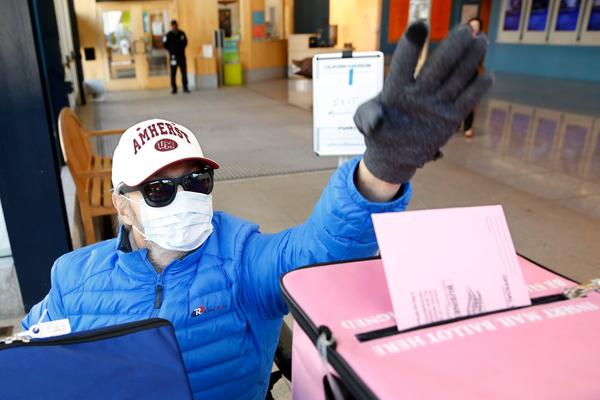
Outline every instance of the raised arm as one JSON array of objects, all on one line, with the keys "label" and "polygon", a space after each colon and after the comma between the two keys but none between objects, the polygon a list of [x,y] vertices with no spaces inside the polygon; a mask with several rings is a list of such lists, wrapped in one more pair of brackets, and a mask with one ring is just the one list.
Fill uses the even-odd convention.
[{"label": "raised arm", "polygon": [[293,269],[310,264],[362,258],[375,255],[377,250],[377,246],[371,217],[373,213],[401,211],[406,208],[412,193],[410,183],[403,184],[391,202],[373,202],[366,199],[357,189],[355,182],[358,173],[359,157],[344,164],[334,173],[307,221],[302,224],[276,234],[263,234],[256,232],[250,235],[245,243],[242,258],[242,290],[248,303],[256,305],[264,318],[276,318],[288,311],[280,294],[279,279],[283,274]]},{"label": "raised arm", "polygon": [[304,265],[364,257],[375,254],[377,246],[371,218],[372,213],[404,210],[410,198],[411,192],[409,181],[420,166],[441,156],[440,149],[449,139],[465,116],[470,112],[492,83],[492,78],[486,74],[473,80],[475,71],[487,48],[487,40],[484,35],[474,36],[468,25],[454,29],[425,64],[419,76],[415,78],[415,70],[419,55],[427,37],[427,27],[421,22],[410,26],[395,50],[389,75],[380,94],[359,107],[355,115],[356,126],[364,134],[367,148],[363,159],[355,159],[341,166],[334,174],[309,219],[303,224],[275,235],[251,234],[247,240],[242,259],[242,290],[249,303],[256,304],[264,318],[276,318],[287,311],[280,294],[279,279],[285,272]]}]

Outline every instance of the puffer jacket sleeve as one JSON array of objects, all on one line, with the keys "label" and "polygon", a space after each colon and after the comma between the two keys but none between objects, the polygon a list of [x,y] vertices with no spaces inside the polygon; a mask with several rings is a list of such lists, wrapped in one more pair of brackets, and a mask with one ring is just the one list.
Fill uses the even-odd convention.
[{"label": "puffer jacket sleeve", "polygon": [[275,234],[264,234],[257,232],[251,234],[245,242],[242,257],[242,289],[246,301],[257,307],[257,311],[265,319],[278,318],[288,311],[280,292],[279,279],[284,273],[299,267],[316,263],[346,260],[373,256],[378,249],[371,217],[372,213],[403,211],[409,202],[412,192],[410,183],[404,184],[398,197],[392,201],[384,203],[369,202],[358,191],[354,182],[354,174],[361,158],[356,158],[349,161],[336,170],[307,221],[302,224]]},{"label": "puffer jacket sleeve", "polygon": [[66,314],[63,307],[62,297],[58,277],[58,265],[61,259],[58,259],[54,264],[51,271],[51,288],[49,292],[43,300],[31,308],[30,312],[25,317],[21,322],[23,330],[28,330],[32,325],[37,324],[45,310],[47,311],[42,322],[46,322],[66,318]]}]

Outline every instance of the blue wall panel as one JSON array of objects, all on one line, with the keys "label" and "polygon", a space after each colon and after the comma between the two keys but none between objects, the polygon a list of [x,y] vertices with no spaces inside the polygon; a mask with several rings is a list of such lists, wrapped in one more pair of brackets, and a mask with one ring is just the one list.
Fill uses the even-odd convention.
[{"label": "blue wall panel", "polygon": [[502,1],[496,0],[492,2],[489,30],[490,45],[486,59],[485,65],[489,70],[557,78],[584,80],[600,82],[600,47],[596,46],[562,45],[533,45],[497,43],[496,40],[501,10]]}]

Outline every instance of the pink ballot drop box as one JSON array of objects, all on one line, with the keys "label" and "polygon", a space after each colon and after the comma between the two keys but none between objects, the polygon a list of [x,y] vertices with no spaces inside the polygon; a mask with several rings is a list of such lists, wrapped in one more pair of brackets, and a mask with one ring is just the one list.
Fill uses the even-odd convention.
[{"label": "pink ballot drop box", "polygon": [[401,332],[397,331],[382,263],[379,258],[306,267],[287,273],[282,279],[282,292],[295,319],[292,363],[292,398],[315,400],[328,398],[387,399],[600,399],[600,294],[587,287],[581,286],[520,256],[519,261],[532,301],[532,306],[495,312],[437,323]]}]

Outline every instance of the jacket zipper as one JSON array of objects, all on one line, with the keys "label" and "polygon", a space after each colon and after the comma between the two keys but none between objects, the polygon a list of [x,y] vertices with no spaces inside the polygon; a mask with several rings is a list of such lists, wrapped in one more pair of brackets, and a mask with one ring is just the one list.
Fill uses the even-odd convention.
[{"label": "jacket zipper", "polygon": [[150,317],[156,317],[159,313],[164,300],[164,288],[162,280],[163,280],[163,270],[157,277],[157,282],[155,286],[155,298],[152,312]]},{"label": "jacket zipper", "polygon": [[127,323],[116,326],[98,329],[91,331],[70,334],[65,338],[57,338],[16,340],[11,343],[5,343],[0,340],[0,350],[12,347],[23,346],[38,346],[62,344],[73,344],[105,339],[115,337],[121,336],[140,331],[162,326],[172,326],[168,320],[156,318],[146,320]]},{"label": "jacket zipper", "polygon": [[155,291],[156,295],[155,298],[154,309],[158,309],[161,307],[163,299],[163,286],[159,284],[155,287]]}]

